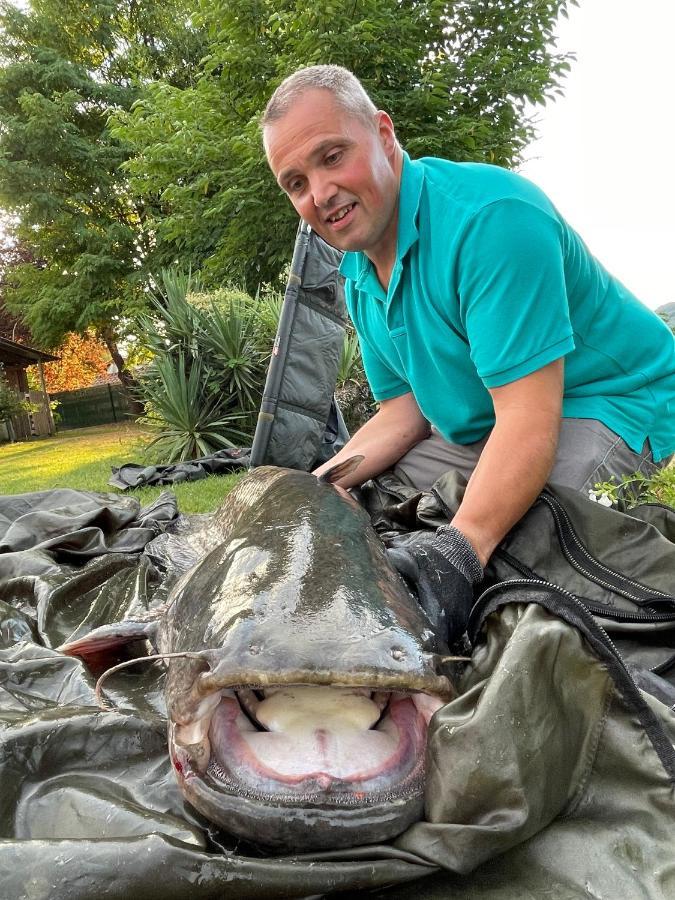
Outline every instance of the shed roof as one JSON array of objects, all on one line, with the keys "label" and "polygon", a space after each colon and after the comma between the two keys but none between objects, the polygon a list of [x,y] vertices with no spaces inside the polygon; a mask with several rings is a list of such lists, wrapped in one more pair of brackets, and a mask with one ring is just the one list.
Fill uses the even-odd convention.
[{"label": "shed roof", "polygon": [[58,360],[57,356],[31,347],[25,344],[21,344],[0,336],[0,363],[13,366],[26,367],[41,361],[45,362]]}]

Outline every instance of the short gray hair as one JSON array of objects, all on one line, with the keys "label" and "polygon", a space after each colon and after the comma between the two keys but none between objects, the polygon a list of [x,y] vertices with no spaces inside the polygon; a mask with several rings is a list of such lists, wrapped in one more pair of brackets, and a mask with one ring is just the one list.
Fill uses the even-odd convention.
[{"label": "short gray hair", "polygon": [[317,65],[300,69],[285,79],[275,90],[266,107],[261,120],[261,129],[283,118],[296,100],[309,90],[322,89],[330,92],[340,108],[362,120],[365,124],[373,125],[377,108],[366,92],[358,78],[350,71],[343,67],[335,65]]}]

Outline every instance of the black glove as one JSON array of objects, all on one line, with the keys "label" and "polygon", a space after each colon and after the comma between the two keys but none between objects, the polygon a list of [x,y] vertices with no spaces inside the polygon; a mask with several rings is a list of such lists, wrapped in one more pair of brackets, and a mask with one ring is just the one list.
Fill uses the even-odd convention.
[{"label": "black glove", "polygon": [[398,537],[387,550],[388,559],[397,570],[412,586],[437,635],[450,645],[462,636],[465,630],[474,599],[474,586],[483,579],[483,569],[471,544],[461,531],[451,525],[444,525],[434,531],[419,531]]}]

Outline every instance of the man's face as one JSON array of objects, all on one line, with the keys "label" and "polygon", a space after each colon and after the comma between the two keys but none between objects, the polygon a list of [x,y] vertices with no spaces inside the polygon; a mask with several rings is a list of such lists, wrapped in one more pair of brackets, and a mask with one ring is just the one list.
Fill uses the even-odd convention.
[{"label": "man's face", "polygon": [[289,197],[299,215],[328,243],[341,250],[363,250],[374,262],[395,252],[396,246],[400,158],[391,121],[385,113],[374,114],[372,126],[341,109],[327,90],[308,90],[295,103],[283,118],[267,126],[264,135],[268,162],[279,184]]}]

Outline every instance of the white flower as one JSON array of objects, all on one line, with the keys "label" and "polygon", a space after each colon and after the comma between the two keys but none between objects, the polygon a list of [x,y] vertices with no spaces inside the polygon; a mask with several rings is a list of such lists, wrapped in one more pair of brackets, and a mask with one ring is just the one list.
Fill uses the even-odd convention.
[{"label": "white flower", "polygon": [[603,492],[597,500],[598,503],[606,507],[611,507],[614,501],[612,499],[606,492]]},{"label": "white flower", "polygon": [[588,494],[589,500],[596,502],[603,506],[608,507],[613,506],[615,502],[607,492],[600,492],[590,489],[589,488]]}]

